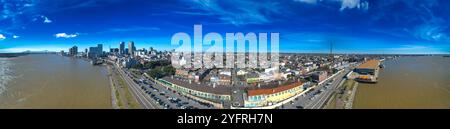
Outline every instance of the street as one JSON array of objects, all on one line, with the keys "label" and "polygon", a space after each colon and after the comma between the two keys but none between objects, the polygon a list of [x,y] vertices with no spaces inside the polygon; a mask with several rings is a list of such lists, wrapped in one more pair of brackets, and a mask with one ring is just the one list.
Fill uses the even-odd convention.
[{"label": "street", "polygon": [[160,107],[154,102],[150,99],[150,95],[149,97],[143,90],[140,90],[138,85],[129,77],[129,74],[127,74],[120,68],[117,69],[122,77],[128,85],[129,86],[131,90],[130,90],[133,95],[140,104],[144,109],[159,109]]},{"label": "street", "polygon": [[322,108],[334,91],[337,89],[344,77],[350,70],[351,69],[347,68],[345,70],[334,77],[317,86],[313,89],[300,96],[289,103],[283,105],[279,108],[286,109],[318,109]]}]

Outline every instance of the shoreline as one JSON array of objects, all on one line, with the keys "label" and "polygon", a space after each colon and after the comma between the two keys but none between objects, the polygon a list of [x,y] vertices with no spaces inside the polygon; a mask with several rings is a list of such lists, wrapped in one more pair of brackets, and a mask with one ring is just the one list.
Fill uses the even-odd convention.
[{"label": "shoreline", "polygon": [[113,109],[120,109],[120,107],[117,102],[118,102],[116,94],[115,94],[117,89],[115,89],[115,88],[112,76],[111,66],[107,65],[106,65],[108,73],[108,79],[110,84],[111,98],[111,105]]}]

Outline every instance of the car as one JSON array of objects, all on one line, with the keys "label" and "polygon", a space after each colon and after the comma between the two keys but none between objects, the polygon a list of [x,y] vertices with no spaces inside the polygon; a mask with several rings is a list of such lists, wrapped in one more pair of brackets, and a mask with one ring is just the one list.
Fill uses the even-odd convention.
[{"label": "car", "polygon": [[297,109],[304,109],[304,107],[302,106],[296,106]]}]

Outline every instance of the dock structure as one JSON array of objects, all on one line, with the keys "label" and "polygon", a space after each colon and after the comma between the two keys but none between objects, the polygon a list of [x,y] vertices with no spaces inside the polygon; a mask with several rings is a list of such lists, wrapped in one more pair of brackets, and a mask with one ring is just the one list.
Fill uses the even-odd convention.
[{"label": "dock structure", "polygon": [[370,60],[360,65],[356,68],[355,68],[354,72],[358,74],[356,75],[355,79],[356,81],[363,82],[376,83],[378,80],[378,76],[380,68],[380,60],[378,60],[372,59],[374,60]]}]

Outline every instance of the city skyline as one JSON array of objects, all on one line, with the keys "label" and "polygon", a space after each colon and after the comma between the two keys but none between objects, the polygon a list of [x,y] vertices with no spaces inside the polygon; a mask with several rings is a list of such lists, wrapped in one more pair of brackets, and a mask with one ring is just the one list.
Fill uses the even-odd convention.
[{"label": "city skyline", "polygon": [[109,46],[113,48],[119,48],[119,43],[123,41],[127,43],[133,40],[137,49],[154,47],[159,50],[170,50],[177,47],[170,45],[171,36],[178,32],[185,32],[192,35],[194,23],[203,25],[203,33],[216,32],[221,34],[242,32],[269,33],[273,32],[280,33],[280,52],[311,53],[329,53],[329,42],[333,42],[333,53],[389,54],[450,54],[449,24],[445,22],[450,20],[450,16],[445,13],[450,10],[443,5],[449,5],[449,1],[429,0],[423,1],[401,0],[378,1],[368,0],[293,0],[271,1],[235,1],[195,0],[191,1],[175,0],[150,2],[134,0],[130,1],[118,0],[58,1],[46,0],[40,1],[26,0],[24,1],[2,1],[0,24],[0,52],[41,51],[45,50],[56,51],[66,50],[75,45],[81,50],[103,43],[103,50],[109,50]]}]

